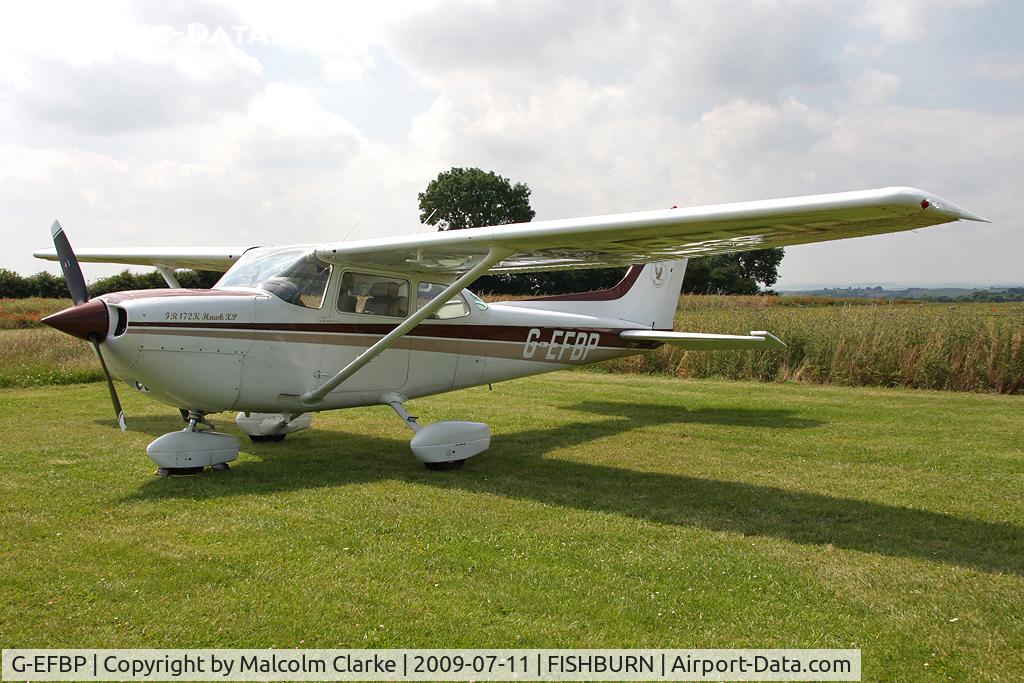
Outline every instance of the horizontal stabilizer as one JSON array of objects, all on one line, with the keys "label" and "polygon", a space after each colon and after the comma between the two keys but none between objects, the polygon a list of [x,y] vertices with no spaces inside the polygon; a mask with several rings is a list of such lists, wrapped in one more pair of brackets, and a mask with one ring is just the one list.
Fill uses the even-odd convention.
[{"label": "horizontal stabilizer", "polygon": [[632,341],[656,341],[688,350],[700,351],[785,349],[786,345],[777,337],[766,331],[750,331],[749,336],[649,330],[627,330],[620,333],[621,338]]}]

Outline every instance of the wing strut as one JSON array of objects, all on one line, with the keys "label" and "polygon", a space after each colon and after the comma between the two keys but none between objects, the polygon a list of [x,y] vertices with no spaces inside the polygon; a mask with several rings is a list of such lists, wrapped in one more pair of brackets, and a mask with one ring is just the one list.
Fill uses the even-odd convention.
[{"label": "wing strut", "polygon": [[304,407],[313,407],[321,402],[325,396],[384,351],[395,343],[425,319],[437,311],[452,298],[489,270],[497,263],[510,254],[512,250],[492,247],[480,261],[437,296],[390,332],[367,349],[318,388],[308,391],[299,398],[299,404]]},{"label": "wing strut", "polygon": [[172,267],[157,263],[158,264],[154,264],[155,269],[161,274],[168,286],[173,289],[180,289],[181,285],[177,278],[174,270]]}]

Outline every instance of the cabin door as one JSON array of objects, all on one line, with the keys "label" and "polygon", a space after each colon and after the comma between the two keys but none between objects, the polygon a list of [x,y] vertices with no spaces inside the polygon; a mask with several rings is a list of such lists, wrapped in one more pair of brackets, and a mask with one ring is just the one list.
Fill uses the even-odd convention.
[{"label": "cabin door", "polygon": [[[335,274],[337,282],[323,308],[321,341],[322,347],[320,367],[316,380],[318,385],[325,382],[403,321],[409,312],[409,281],[399,277],[345,270]],[[410,348],[408,339],[401,339],[354,374],[332,393],[392,391],[402,388],[408,380],[410,356]]]}]

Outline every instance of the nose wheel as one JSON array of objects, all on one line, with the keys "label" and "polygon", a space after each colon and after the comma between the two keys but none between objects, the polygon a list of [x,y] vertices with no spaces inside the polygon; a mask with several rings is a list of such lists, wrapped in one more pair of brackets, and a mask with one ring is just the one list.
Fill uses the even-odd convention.
[{"label": "nose wheel", "polygon": [[217,432],[205,418],[205,413],[191,410],[188,414],[188,424],[183,430],[166,434],[151,442],[147,448],[147,454],[158,466],[156,475],[162,477],[191,475],[200,473],[207,467],[222,471],[228,469],[228,462],[237,458],[239,450],[238,440],[235,436]]},{"label": "nose wheel", "polygon": [[187,476],[200,474],[204,471],[204,467],[161,467],[156,470],[155,475],[158,477],[164,478],[174,476]]},{"label": "nose wheel", "polygon": [[462,468],[465,463],[465,459],[459,460],[436,462],[424,462],[425,468],[432,471],[448,471]]}]

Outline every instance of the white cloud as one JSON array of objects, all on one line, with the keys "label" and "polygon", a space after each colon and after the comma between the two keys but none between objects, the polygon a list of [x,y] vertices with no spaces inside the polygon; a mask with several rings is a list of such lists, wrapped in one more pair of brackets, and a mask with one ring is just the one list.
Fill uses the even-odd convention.
[{"label": "white cloud", "polygon": [[118,55],[106,61],[77,66],[57,59],[38,59],[28,64],[27,71],[31,86],[18,88],[10,96],[18,101],[26,118],[42,121],[90,134],[115,134],[200,120],[222,111],[243,109],[251,97],[262,89],[263,83],[256,65],[223,58],[213,50],[204,50],[205,55],[197,55],[191,50],[179,58],[157,61],[141,61]]},{"label": "white cloud", "polygon": [[222,111],[244,109],[249,99],[263,88],[262,64],[231,44],[195,43],[165,27],[133,24],[129,12],[118,14],[101,5],[95,15],[75,16],[57,21],[64,9],[49,8],[51,12],[11,17],[0,34],[0,40],[7,39],[0,61],[6,67],[0,77],[0,96],[11,105],[12,112],[29,125],[50,124],[84,133],[108,135],[205,119]]},{"label": "white cloud", "polygon": [[868,0],[861,14],[862,22],[876,27],[884,41],[895,43],[913,42],[925,38],[934,27],[948,15],[948,11],[964,8],[971,9],[983,4],[987,0]]},{"label": "white cloud", "polygon": [[1024,81],[1024,60],[1011,60],[987,59],[979,62],[975,68],[977,74],[985,78],[1004,81]]},{"label": "white cloud", "polygon": [[597,2],[582,4],[527,2],[510,4],[453,0],[430,12],[417,13],[393,25],[390,44],[408,67],[440,90],[459,84],[472,88],[497,86],[517,94],[551,79],[576,78],[596,85],[628,85],[659,105],[678,107],[681,99],[690,103],[706,101],[710,95],[773,97],[788,85],[821,83],[832,76],[835,60],[828,47],[828,34],[842,24],[842,15],[830,15],[816,2],[750,2],[735,11],[726,11],[717,3],[633,3]]},{"label": "white cloud", "polygon": [[901,78],[894,74],[884,72],[874,69],[869,69],[852,82],[849,91],[849,102],[855,106],[862,107],[875,107],[886,104],[901,88]]}]

